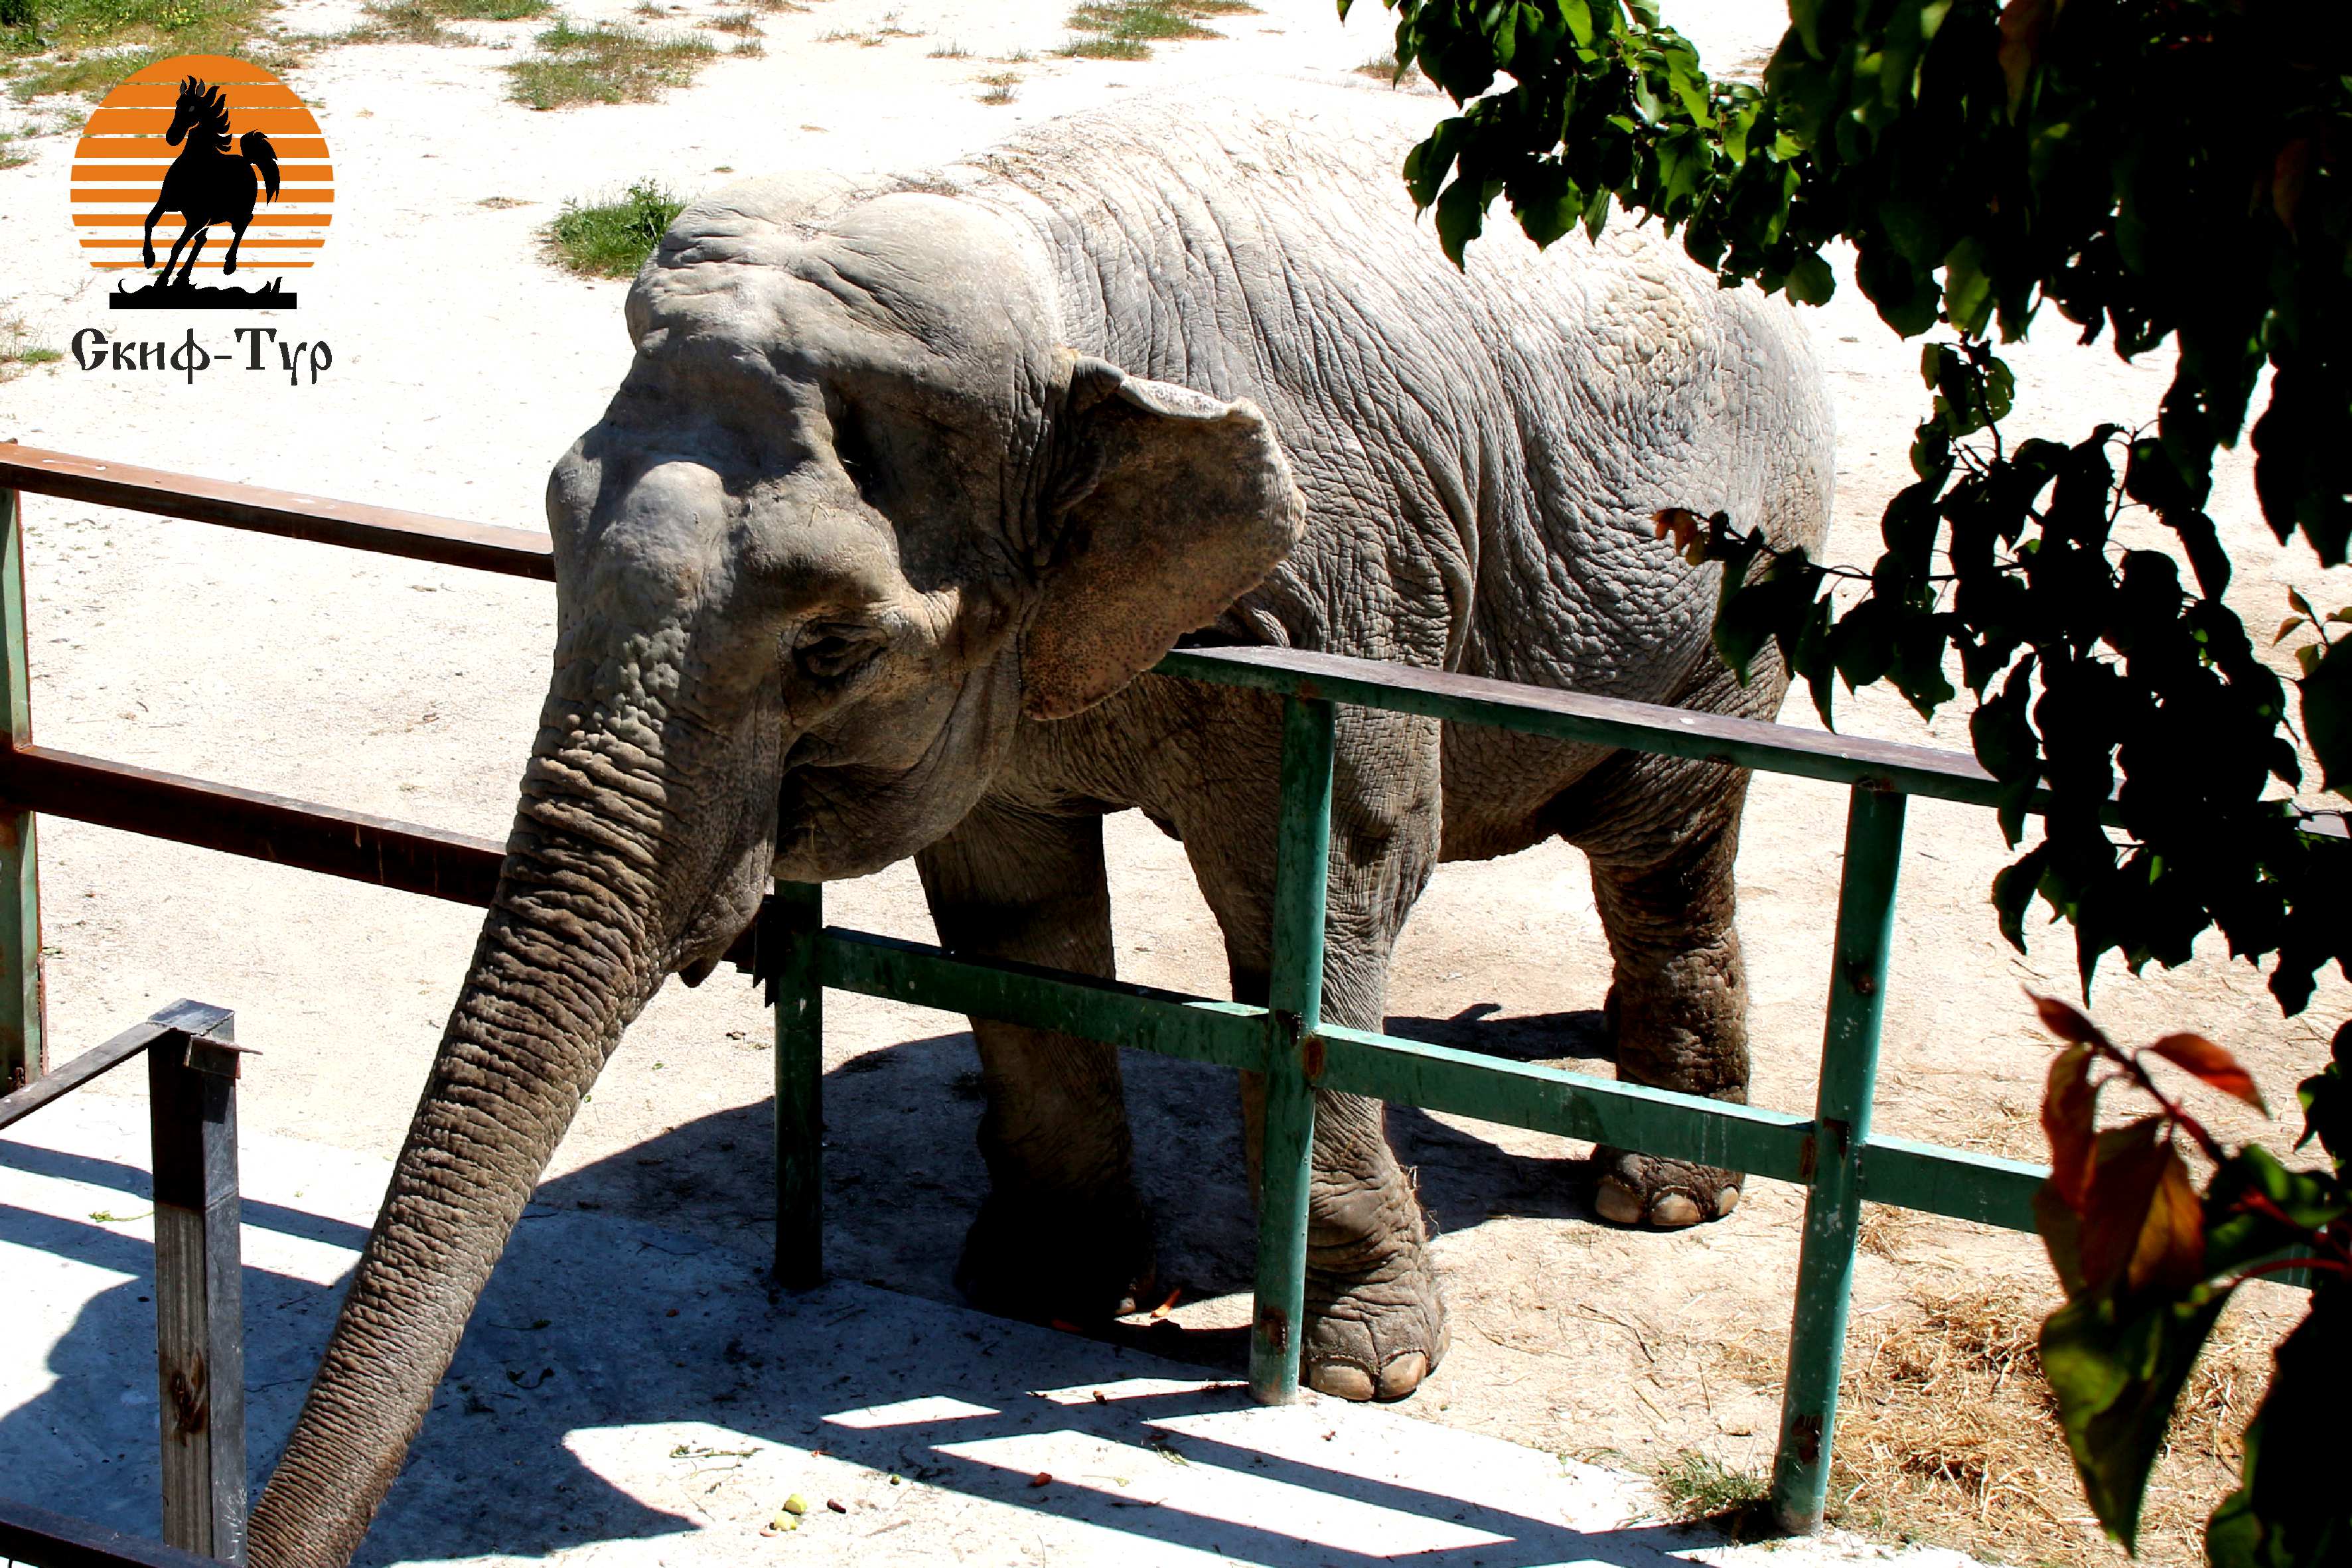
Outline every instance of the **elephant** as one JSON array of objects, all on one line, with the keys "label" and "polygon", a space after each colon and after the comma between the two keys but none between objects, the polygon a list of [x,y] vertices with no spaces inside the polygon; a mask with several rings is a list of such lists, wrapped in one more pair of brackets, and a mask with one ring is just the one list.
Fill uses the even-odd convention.
[{"label": "elephant", "polygon": [[[625,1026],[673,972],[698,985],[754,918],[771,881],[855,878],[912,856],[948,951],[1111,976],[1102,819],[1131,808],[1179,840],[1223,934],[1234,998],[1266,998],[1281,704],[1270,695],[1141,674],[1180,643],[1317,650],[1735,716],[1771,716],[1786,676],[1768,655],[1744,684],[1711,651],[1717,567],[1687,567],[1650,522],[1662,507],[1727,511],[1783,546],[1819,546],[1832,497],[1831,419],[1821,374],[1790,307],[1718,284],[1657,232],[1623,223],[1539,250],[1513,235],[1481,240],[1463,270],[1446,261],[1397,176],[1408,116],[1377,89],[1283,82],[1267,91],[1168,93],[1026,130],[993,150],[915,176],[810,173],[736,183],[682,212],[628,292],[634,360],[603,418],[556,463],[546,491],[559,601],[552,673],[491,907],[320,1370],[250,1526],[255,1568],[346,1562],[390,1485],[526,1198]],[[1733,912],[1743,769],[1346,708],[1336,737],[1324,1017],[1378,1030],[1391,946],[1434,866],[1566,839],[1586,855],[1614,966],[1611,1009],[1624,1077],[1702,1095],[1745,1100],[1746,985]],[[990,1182],[957,1275],[977,1304],[1025,1316],[1093,1322],[1133,1305],[1152,1263],[1113,1047],[975,1019],[985,1096],[979,1134]],[[1312,1164],[1303,1377],[1342,1399],[1402,1398],[1437,1366],[1447,1340],[1424,1220],[1372,1101],[1319,1092]],[[1603,1149],[1601,1214],[1669,1228],[1727,1213],[1738,1175]]]}]

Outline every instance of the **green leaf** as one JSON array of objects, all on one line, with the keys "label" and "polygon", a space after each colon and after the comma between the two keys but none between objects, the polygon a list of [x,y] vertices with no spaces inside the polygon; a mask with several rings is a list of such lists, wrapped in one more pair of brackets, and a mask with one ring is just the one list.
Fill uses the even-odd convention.
[{"label": "green leaf", "polygon": [[1590,47],[1594,37],[1593,18],[1585,0],[1560,0],[1560,10],[1575,46],[1580,48]]},{"label": "green leaf", "polygon": [[2046,842],[2036,847],[1996,875],[1990,893],[2003,936],[2020,952],[2027,950],[2022,930],[2022,919],[2039,885],[2051,852]]},{"label": "green leaf", "polygon": [[2003,782],[2032,781],[2039,777],[2042,760],[2040,738],[2032,727],[2028,713],[2035,660],[2030,655],[2011,671],[1998,695],[1981,701],[1970,717],[1969,729],[1974,753],[1986,770]]},{"label": "green leaf", "polygon": [[1402,171],[1417,210],[1425,210],[1436,201],[1440,187],[1470,131],[1469,122],[1459,116],[1439,122],[1430,135],[1408,152]]},{"label": "green leaf", "polygon": [[[2339,795],[2352,798],[2352,637],[2341,637],[2309,665],[2299,683],[2303,731],[2321,766],[2326,788]],[[2316,643],[2297,653],[2310,653]]]},{"label": "green leaf", "polygon": [[2298,1098],[2307,1119],[2297,1147],[2317,1139],[2341,1174],[2352,1161],[2352,1019],[2338,1027],[2332,1042],[2330,1064],[2319,1073],[2306,1079],[2298,1086]]},{"label": "green leaf", "polygon": [[2340,1282],[2328,1281],[2315,1291],[2309,1312],[2274,1352],[2275,1371],[2242,1439],[2242,1484],[2216,1511],[2208,1525],[2207,1550],[2210,1568],[2314,1568],[2342,1563],[2352,1552],[2352,1491],[2342,1481],[2343,1428],[2347,1396],[2352,1396],[2352,1313],[2347,1311],[2347,1291]]},{"label": "green leaf", "polygon": [[1828,262],[1816,251],[1800,258],[1790,269],[1783,285],[1787,296],[1798,302],[1810,305],[1825,304],[1835,291],[1835,277]]},{"label": "green leaf", "polygon": [[2131,1550],[2136,1540],[2147,1476],[2162,1445],[2174,1405],[2228,1293],[2199,1290],[2184,1295],[2126,1302],[2107,1292],[2073,1300],[2043,1323],[2039,1341],[2042,1363],[2057,1403],[2059,1420],[2091,1506],[2109,1535]]},{"label": "green leaf", "polygon": [[1435,225],[1442,249],[1459,269],[1465,265],[1465,247],[1482,232],[1485,210],[1489,198],[1482,184],[1457,177],[1440,194],[1434,207]]}]

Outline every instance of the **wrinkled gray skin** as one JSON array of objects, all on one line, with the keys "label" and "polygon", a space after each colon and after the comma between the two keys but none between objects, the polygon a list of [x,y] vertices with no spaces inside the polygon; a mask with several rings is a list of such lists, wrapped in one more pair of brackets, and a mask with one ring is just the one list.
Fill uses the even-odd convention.
[{"label": "wrinkled gray skin", "polygon": [[[1279,708],[1252,693],[1136,676],[1181,636],[1324,650],[1727,714],[1769,716],[1782,679],[1738,685],[1707,647],[1714,571],[1686,570],[1647,522],[1667,503],[1763,522],[1780,542],[1819,543],[1831,495],[1830,418],[1816,370],[1786,310],[1714,283],[1647,231],[1532,249],[1495,235],[1460,276],[1413,219],[1394,172],[1405,143],[1376,95],[1281,85],[1284,116],[1161,101],[1043,127],[997,152],[919,180],[751,182],[683,214],[629,296],[637,359],[605,415],[556,466],[548,492],[561,602],[554,670],[495,903],[322,1369],[251,1528],[255,1568],[344,1563],[390,1484],[520,1210],[623,1029],[672,971],[698,981],[751,919],[771,878],[849,878],[913,855],[949,948],[1110,975],[1101,816],[1133,806],[1181,839],[1226,937],[1235,996],[1265,995]],[[1743,772],[1348,710],[1339,730],[1326,1017],[1378,1028],[1393,938],[1438,860],[1500,855],[1560,834],[1587,853],[1612,950],[1622,1072],[1633,1080],[1739,1101],[1748,1073],[1731,874]],[[1130,1302],[1151,1261],[1112,1049],[975,1019],[988,1098],[981,1135],[992,1183],[961,1271],[981,1303],[1031,1315],[1095,1320]],[[1304,1362],[1313,1385],[1348,1398],[1402,1396],[1438,1362],[1446,1336],[1421,1216],[1371,1102],[1319,1095]],[[1671,1227],[1727,1211],[1739,1190],[1731,1174],[1604,1152],[1603,1214]]]}]

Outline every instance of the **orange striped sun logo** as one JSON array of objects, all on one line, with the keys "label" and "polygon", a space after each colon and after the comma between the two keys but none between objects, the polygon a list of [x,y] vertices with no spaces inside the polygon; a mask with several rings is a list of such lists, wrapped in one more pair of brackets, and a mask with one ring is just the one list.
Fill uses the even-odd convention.
[{"label": "orange striped sun logo", "polygon": [[[291,89],[257,64],[221,56],[188,54],[146,66],[113,89],[93,113],[77,148],[70,178],[74,223],[92,266],[119,278],[109,303],[115,308],[288,308],[297,304],[283,275],[314,267],[333,204],[332,170],[319,124]],[[134,272],[152,274],[144,287],[129,287]],[[246,287],[247,278],[272,275],[257,287]]]}]

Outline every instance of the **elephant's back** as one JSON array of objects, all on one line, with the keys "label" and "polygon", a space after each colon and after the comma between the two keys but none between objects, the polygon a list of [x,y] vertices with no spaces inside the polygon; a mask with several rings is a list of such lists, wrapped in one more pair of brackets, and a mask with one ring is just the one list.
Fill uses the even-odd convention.
[{"label": "elephant's back", "polygon": [[1310,536],[1292,559],[1230,619],[1232,634],[1645,700],[1669,701],[1706,651],[1714,570],[1692,572],[1652,533],[1651,513],[1674,505],[1763,521],[1780,538],[1817,544],[1826,523],[1830,466],[1828,403],[1802,330],[1784,304],[1717,285],[1672,241],[1620,215],[1596,242],[1577,233],[1539,252],[1500,213],[1457,270],[1412,207],[1398,170],[1445,106],[1385,89],[1284,82],[1153,97],[1037,126],[957,172],[963,192],[1022,215],[1045,243],[1071,343],[1137,372],[1259,402],[1276,422],[1308,499]]}]

